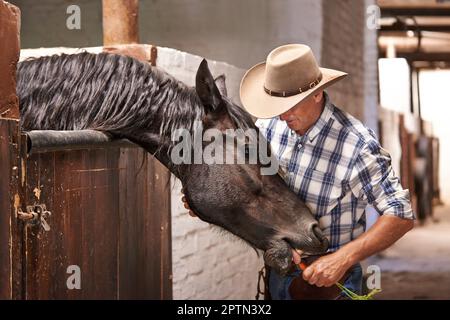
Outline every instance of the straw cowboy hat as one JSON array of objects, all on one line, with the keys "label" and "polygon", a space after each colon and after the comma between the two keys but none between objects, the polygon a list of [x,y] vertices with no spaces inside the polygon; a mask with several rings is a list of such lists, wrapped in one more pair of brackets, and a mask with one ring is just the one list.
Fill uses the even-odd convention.
[{"label": "straw cowboy hat", "polygon": [[321,68],[318,65],[310,47],[302,44],[287,44],[279,47],[273,50],[268,56],[266,62],[259,63],[246,72],[241,82],[240,91],[240,97],[244,107],[250,114],[258,118],[270,118],[278,116],[287,111],[320,90],[324,89],[339,80],[347,76],[347,73],[331,69]]}]

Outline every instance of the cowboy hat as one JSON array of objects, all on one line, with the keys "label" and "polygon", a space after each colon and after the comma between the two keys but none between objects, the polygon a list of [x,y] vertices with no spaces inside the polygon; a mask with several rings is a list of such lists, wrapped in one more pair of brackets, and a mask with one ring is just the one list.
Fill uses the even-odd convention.
[{"label": "cowboy hat", "polygon": [[271,118],[282,114],[320,90],[324,89],[339,80],[347,76],[347,73],[336,70],[319,67],[310,47],[302,44],[287,44],[279,47],[273,50],[268,56],[266,62],[259,63],[246,72],[241,82],[240,91],[240,98],[245,109],[252,115],[258,118]]}]

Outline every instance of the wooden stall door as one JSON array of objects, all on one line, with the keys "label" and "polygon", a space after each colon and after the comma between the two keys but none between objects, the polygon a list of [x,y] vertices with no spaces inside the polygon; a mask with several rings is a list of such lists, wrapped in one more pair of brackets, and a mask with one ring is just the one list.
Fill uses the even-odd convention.
[{"label": "wooden stall door", "polygon": [[67,150],[35,154],[26,159],[26,179],[25,202],[39,210],[49,211],[43,222],[37,225],[28,224],[25,233],[24,282],[26,299],[167,299],[172,297],[171,286],[170,205],[168,180],[170,176],[167,169],[139,148],[104,148],[87,150]]}]

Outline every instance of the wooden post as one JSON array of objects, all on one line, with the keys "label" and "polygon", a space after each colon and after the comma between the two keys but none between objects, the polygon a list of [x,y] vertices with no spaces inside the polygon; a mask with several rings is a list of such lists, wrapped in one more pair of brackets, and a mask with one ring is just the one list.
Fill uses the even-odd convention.
[{"label": "wooden post", "polygon": [[138,0],[103,0],[103,46],[109,46],[121,44],[137,43],[139,42],[138,29],[138,8],[139,10]]},{"label": "wooden post", "polygon": [[23,172],[20,163],[20,152],[22,144],[19,134],[19,103],[16,93],[16,70],[20,52],[19,32],[20,28],[20,9],[4,1],[0,0],[0,178],[0,299],[23,299],[22,256],[22,245],[23,225],[17,218],[17,211],[21,205],[23,193],[20,183]]},{"label": "wooden post", "polygon": [[20,52],[20,42],[19,38],[20,22],[20,10],[16,7],[2,0],[0,0],[0,118],[19,119],[19,110],[18,99],[16,93],[16,69]]}]

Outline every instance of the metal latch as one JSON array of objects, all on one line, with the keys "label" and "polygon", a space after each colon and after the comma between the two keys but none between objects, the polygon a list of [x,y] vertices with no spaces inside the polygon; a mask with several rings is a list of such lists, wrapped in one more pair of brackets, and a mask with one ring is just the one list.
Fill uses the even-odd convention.
[{"label": "metal latch", "polygon": [[18,218],[24,221],[28,224],[35,226],[36,225],[41,225],[45,231],[50,231],[50,226],[46,220],[51,214],[51,212],[46,210],[45,204],[40,204],[36,205],[30,205],[26,207],[27,212],[23,212],[20,208],[17,213],[18,214]]}]

